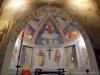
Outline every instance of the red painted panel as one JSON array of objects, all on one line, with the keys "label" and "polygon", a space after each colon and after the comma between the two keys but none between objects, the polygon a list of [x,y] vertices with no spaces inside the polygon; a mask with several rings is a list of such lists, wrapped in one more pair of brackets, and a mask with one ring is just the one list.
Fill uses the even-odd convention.
[{"label": "red painted panel", "polygon": [[26,69],[22,70],[22,75],[31,75],[31,74],[30,70],[24,70]]}]

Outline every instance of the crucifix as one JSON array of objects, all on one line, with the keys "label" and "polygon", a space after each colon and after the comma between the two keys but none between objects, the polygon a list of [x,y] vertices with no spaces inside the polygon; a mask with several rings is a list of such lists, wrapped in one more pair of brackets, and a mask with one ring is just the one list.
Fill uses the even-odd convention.
[{"label": "crucifix", "polygon": [[52,50],[51,50],[50,46],[48,50],[45,51],[48,51],[49,61],[51,58],[51,51],[54,51]]}]

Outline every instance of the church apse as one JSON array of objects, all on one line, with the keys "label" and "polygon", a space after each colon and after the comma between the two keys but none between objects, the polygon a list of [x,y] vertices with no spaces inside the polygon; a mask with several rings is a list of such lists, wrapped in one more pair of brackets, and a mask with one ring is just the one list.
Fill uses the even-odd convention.
[{"label": "church apse", "polygon": [[[19,65],[21,66],[20,69],[23,73],[24,70],[28,70],[34,75],[34,71],[37,69],[48,70],[55,70],[63,68],[66,71],[65,75],[67,75],[68,72],[74,72],[78,73],[80,72],[80,68],[82,68],[81,71],[84,72],[86,68],[87,69],[90,69],[90,63],[88,55],[88,52],[83,38],[80,32],[77,27],[77,22],[73,21],[71,17],[62,9],[56,7],[52,7],[48,9],[48,6],[44,6],[36,10],[36,12],[34,11],[32,15],[28,17],[27,18],[27,23],[25,23],[23,29],[19,35],[18,39],[16,41],[14,49],[12,53],[12,57],[10,65],[10,69],[16,71],[16,67],[18,59],[18,54],[20,47],[22,32],[24,32],[24,34],[22,46],[20,56],[21,54],[20,61]],[[39,13],[40,12],[42,13]],[[45,13],[46,12],[48,13]],[[34,15],[35,14],[37,15]]]}]

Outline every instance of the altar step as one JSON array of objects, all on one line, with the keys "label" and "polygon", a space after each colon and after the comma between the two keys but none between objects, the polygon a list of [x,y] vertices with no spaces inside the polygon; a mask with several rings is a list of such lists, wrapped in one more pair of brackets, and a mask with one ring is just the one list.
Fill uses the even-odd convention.
[{"label": "altar step", "polygon": [[[78,73],[74,72],[76,73],[70,72],[65,72],[65,75],[100,75],[98,74],[93,73],[87,74],[84,72],[80,73],[82,72]],[[28,70],[24,71],[23,70],[23,74],[22,71],[17,74],[19,75],[35,75],[34,72],[31,72]],[[16,71],[9,71],[11,72],[7,75],[16,75]],[[39,74],[42,75],[60,75],[58,74]]]}]

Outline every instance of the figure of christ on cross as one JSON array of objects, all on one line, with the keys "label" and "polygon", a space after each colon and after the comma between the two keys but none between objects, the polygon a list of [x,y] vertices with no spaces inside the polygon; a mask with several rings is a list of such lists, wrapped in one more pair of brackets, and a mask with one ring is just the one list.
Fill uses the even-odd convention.
[{"label": "figure of christ on cross", "polygon": [[50,46],[48,50],[45,51],[48,51],[49,61],[51,58],[51,51],[54,51],[52,50],[51,50]]}]

